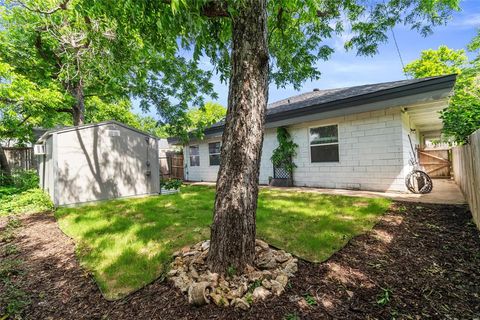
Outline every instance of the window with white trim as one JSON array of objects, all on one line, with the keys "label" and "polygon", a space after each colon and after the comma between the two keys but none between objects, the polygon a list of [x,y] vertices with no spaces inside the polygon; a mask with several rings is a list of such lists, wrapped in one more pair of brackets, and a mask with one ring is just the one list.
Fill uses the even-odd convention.
[{"label": "window with white trim", "polygon": [[199,147],[198,145],[193,145],[195,146],[190,146],[189,149],[190,165],[191,167],[196,166],[200,166],[200,162]]},{"label": "window with white trim", "polygon": [[309,129],[310,143],[310,155],[312,163],[319,162],[339,162],[339,156],[338,133],[338,125],[330,125],[328,126],[323,126]]},{"label": "window with white trim", "polygon": [[209,162],[211,166],[218,165],[220,165],[220,150],[221,146],[220,142],[214,142],[208,144],[209,146]]}]

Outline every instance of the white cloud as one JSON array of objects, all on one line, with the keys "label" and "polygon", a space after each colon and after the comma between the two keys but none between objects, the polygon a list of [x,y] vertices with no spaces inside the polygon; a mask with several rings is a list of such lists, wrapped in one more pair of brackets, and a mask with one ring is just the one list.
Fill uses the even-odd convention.
[{"label": "white cloud", "polygon": [[475,13],[471,14],[464,14],[460,15],[454,19],[453,20],[448,26],[459,28],[463,28],[480,27],[480,13]]}]

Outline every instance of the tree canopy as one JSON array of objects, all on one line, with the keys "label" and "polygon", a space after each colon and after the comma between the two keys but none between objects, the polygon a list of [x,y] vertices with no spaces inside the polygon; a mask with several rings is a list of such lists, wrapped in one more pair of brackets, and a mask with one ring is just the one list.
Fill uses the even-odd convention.
[{"label": "tree canopy", "polygon": [[[4,69],[15,75],[15,83],[4,82],[2,95],[21,85],[20,95],[35,95],[35,110],[25,102],[13,104],[8,99],[2,99],[1,112],[5,117],[1,120],[6,127],[18,123],[26,124],[24,132],[16,131],[17,136],[31,136],[31,126],[50,127],[56,125],[72,124],[77,125],[87,122],[104,120],[108,117],[134,125],[141,123],[153,129],[154,119],[136,116],[131,111],[130,99],[136,98],[143,109],[154,108],[165,123],[172,123],[183,117],[190,106],[203,106],[205,96],[217,97],[209,80],[211,73],[198,69],[198,62],[181,57],[174,49],[176,45],[176,37],[157,35],[148,39],[141,34],[142,29],[133,27],[121,17],[105,14],[111,9],[107,2],[80,0],[43,1],[39,0],[6,1],[0,8],[0,54]],[[2,81],[11,75],[2,73]],[[11,133],[6,128],[1,134]],[[54,94],[55,99],[46,96]]]},{"label": "tree canopy", "polygon": [[[444,125],[443,131],[445,135],[452,137],[456,142],[462,144],[467,142],[468,136],[476,130],[480,128],[480,54],[470,62],[465,50],[457,50],[451,49],[446,46],[441,46],[436,50],[428,50],[422,51],[420,58],[406,65],[404,71],[408,74],[416,78],[452,74],[454,73],[458,75],[453,94],[446,109],[441,112]],[[469,45],[469,50],[474,51],[480,49],[480,36],[476,36]]]},{"label": "tree canopy", "polygon": [[[316,64],[322,60],[327,60],[335,50],[327,44],[328,40],[345,32],[349,32],[352,36],[345,44],[346,49],[356,49],[359,55],[372,55],[377,53],[379,44],[387,41],[389,29],[397,24],[405,24],[424,35],[430,34],[435,26],[445,23],[453,10],[459,10],[459,0],[398,0],[365,2],[357,0],[284,0],[267,2],[268,21],[268,43],[270,58],[270,81],[278,86],[292,85],[298,89],[304,81],[318,79],[321,73]],[[116,17],[120,24],[134,28],[151,41],[157,37],[168,37],[173,36],[178,40],[172,50],[191,52],[193,58],[207,57],[225,83],[230,77],[232,38],[232,21],[244,5],[244,1],[224,0],[194,0],[190,1],[178,0],[154,1],[121,1],[105,0],[98,6],[103,6],[105,14]]]}]

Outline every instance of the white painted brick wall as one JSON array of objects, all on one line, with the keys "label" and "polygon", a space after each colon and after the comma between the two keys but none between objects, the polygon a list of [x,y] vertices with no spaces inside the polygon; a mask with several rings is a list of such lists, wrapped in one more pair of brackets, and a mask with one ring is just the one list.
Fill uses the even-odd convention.
[{"label": "white painted brick wall", "polygon": [[[407,129],[406,116],[402,114],[400,108],[390,108],[388,109],[311,122],[290,126],[288,130],[299,147],[294,161],[297,166],[294,172],[294,183],[298,186],[308,186],[330,188],[359,188],[365,190],[377,190],[381,191],[390,190],[405,191],[404,178],[408,161],[408,151],[405,156],[406,147],[404,142],[408,141],[406,134]],[[338,124],[339,134],[339,162],[331,163],[311,163],[310,159],[309,136],[309,128],[328,124]],[[216,181],[218,166],[209,166],[208,149],[208,142],[219,141],[219,139],[210,139],[200,144],[200,167],[187,167],[189,181]],[[275,129],[268,129],[265,133],[259,180],[262,185],[268,183],[268,177],[273,175],[273,167],[270,159],[273,151],[278,145]],[[186,147],[185,152],[185,158],[189,165],[188,151]]]}]

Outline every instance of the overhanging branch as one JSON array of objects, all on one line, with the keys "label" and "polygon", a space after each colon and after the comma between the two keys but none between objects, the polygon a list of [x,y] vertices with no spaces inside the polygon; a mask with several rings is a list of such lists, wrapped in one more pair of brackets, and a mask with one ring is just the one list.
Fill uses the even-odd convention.
[{"label": "overhanging branch", "polygon": [[[205,4],[201,9],[201,14],[206,17],[212,18],[217,17],[230,17],[227,4],[225,1],[217,0],[212,0]],[[167,4],[171,4],[171,0],[163,0],[163,3]]]},{"label": "overhanging branch", "polygon": [[15,1],[22,7],[29,11],[47,15],[50,15],[60,10],[66,10],[67,8],[67,6],[70,0],[64,0],[56,7],[46,11],[42,10],[38,8],[31,8],[21,1],[17,1],[19,0]]}]

